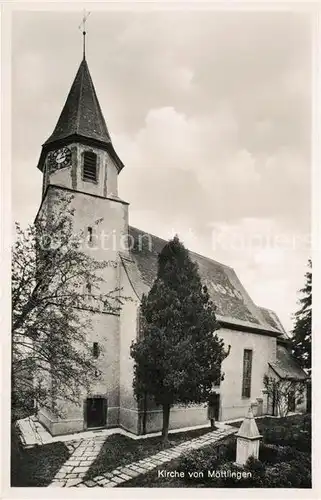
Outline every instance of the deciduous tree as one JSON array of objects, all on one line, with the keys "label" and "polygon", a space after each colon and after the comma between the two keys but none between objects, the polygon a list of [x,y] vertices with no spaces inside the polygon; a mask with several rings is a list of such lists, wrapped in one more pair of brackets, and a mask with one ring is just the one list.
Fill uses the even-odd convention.
[{"label": "deciduous tree", "polygon": [[[96,260],[93,255],[86,251],[83,234],[73,232],[73,219],[72,196],[63,196],[56,200],[55,208],[49,216],[44,210],[25,231],[16,223],[16,239],[12,252],[12,420],[32,412],[33,403],[59,413],[61,411],[55,402],[61,397],[70,401],[78,402],[79,391],[88,386],[96,373],[88,337],[91,327],[91,311],[103,310],[110,312],[118,312],[122,302],[119,290],[111,290],[106,294],[100,294],[100,286],[103,280],[102,272],[109,262]],[[88,283],[92,289],[88,291]]]},{"label": "deciduous tree", "polygon": [[306,387],[305,381],[300,381],[289,379],[282,379],[266,375],[265,374],[263,382],[265,390],[268,397],[273,404],[277,416],[284,417],[291,411],[291,407],[302,403]]}]

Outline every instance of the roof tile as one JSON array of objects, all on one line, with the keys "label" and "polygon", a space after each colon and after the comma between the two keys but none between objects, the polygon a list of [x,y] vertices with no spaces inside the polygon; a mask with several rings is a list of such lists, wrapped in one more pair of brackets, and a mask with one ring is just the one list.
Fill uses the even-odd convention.
[{"label": "roof tile", "polygon": [[[218,321],[224,321],[236,326],[255,328],[271,332],[277,335],[282,331],[278,326],[266,321],[265,317],[249,296],[232,268],[203,256],[190,251],[191,258],[198,264],[199,272],[203,282],[207,286],[212,300],[216,307],[216,313]],[[131,261],[122,262],[137,294],[140,298],[143,293],[147,293],[156,277],[158,264],[158,255],[166,243],[166,240],[160,238],[133,227],[129,226],[129,240]]]},{"label": "roof tile", "polygon": [[304,371],[289,351],[286,346],[278,344],[277,347],[277,352],[276,361],[270,364],[274,371],[278,374],[280,378],[285,379],[289,379],[304,380],[308,377]]}]

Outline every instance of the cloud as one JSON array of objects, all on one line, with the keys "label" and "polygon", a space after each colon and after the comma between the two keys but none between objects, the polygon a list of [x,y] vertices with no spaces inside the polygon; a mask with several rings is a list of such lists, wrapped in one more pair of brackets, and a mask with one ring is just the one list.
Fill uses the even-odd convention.
[{"label": "cloud", "polygon": [[[289,148],[278,148],[270,155],[262,151],[260,155],[241,147],[238,137],[239,126],[236,117],[230,111],[222,106],[210,116],[196,116],[190,117],[170,107],[149,110],[145,118],[144,126],[134,135],[129,136],[125,135],[115,137],[114,143],[128,168],[122,174],[120,185],[124,197],[132,201],[134,208],[140,209],[144,206],[170,215],[172,212],[189,214],[193,225],[195,217],[207,220],[232,220],[240,218],[257,216],[278,218],[291,221],[296,217],[297,222],[306,227],[308,223],[310,198],[310,187],[309,166],[306,158]],[[155,186],[164,186],[164,193],[160,192]],[[170,201],[164,205],[164,196]],[[301,203],[296,202],[300,196]]]}]

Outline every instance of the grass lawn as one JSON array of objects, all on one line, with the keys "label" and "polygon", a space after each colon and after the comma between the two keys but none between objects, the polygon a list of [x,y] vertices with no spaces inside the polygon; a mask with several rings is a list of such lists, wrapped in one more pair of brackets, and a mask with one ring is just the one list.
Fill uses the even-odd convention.
[{"label": "grass lawn", "polygon": [[[159,471],[181,471],[181,458],[177,458],[177,459],[158,467],[151,471],[143,475],[138,476],[131,480],[120,484],[116,487],[124,487],[131,488],[135,487],[162,488],[184,488],[191,487],[195,488],[204,487],[204,485],[195,483],[187,482],[182,478],[169,478],[159,477]],[[203,447],[202,449],[211,451],[219,447],[223,443],[228,444],[235,440],[235,436],[229,436],[219,441]]]},{"label": "grass lawn", "polygon": [[49,444],[28,449],[22,450],[16,453],[12,452],[11,481],[11,486],[16,487],[45,487],[49,485],[55,475],[68,458],[69,456],[69,452],[64,443],[59,442]]},{"label": "grass lawn", "polygon": [[[292,415],[285,417],[275,418],[277,417],[267,417],[257,418],[256,421],[259,430],[261,434],[265,434],[263,432],[274,427],[284,426],[290,429],[295,426],[296,426],[302,422],[302,417],[302,414]],[[244,420],[239,420],[239,421],[228,424],[230,425],[239,428]]]},{"label": "grass lawn", "polygon": [[[92,478],[105,472],[109,472],[119,466],[123,465],[127,465],[133,462],[138,461],[155,454],[162,450],[162,440],[161,436],[153,437],[139,440],[135,440],[119,434],[115,434],[107,438],[98,456],[89,469],[86,475],[86,479]],[[170,443],[170,447],[176,446],[183,442],[203,435],[211,431],[210,427],[206,428],[198,429],[186,432],[178,432],[174,434],[169,434]]]}]

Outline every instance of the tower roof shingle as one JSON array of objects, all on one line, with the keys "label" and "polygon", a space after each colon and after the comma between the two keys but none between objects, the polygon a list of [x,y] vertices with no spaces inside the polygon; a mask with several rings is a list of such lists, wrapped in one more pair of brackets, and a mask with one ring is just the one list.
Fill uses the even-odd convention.
[{"label": "tower roof shingle", "polygon": [[48,144],[69,137],[67,136],[76,135],[93,139],[107,144],[112,142],[101,110],[86,60],[87,59],[83,59],[80,65],[55,128],[53,132],[44,144]]}]

